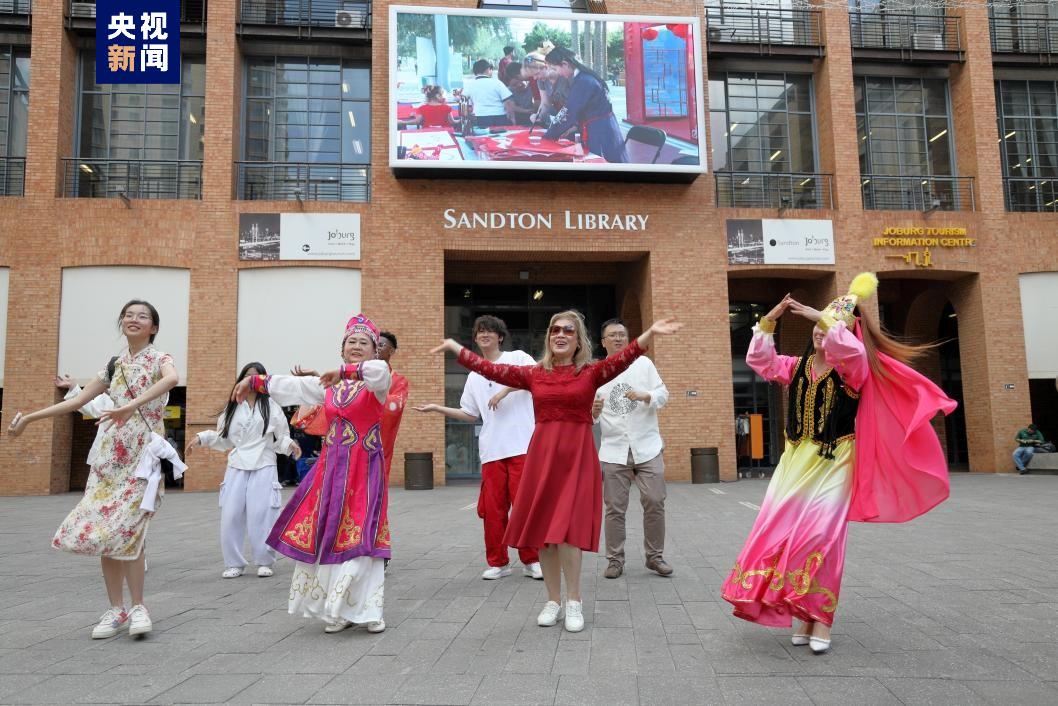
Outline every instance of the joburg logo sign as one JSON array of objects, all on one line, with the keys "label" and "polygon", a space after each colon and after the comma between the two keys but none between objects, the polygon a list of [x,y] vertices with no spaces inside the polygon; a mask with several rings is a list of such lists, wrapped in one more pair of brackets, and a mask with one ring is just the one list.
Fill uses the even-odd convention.
[{"label": "joburg logo sign", "polygon": [[180,0],[96,0],[96,84],[180,84]]}]

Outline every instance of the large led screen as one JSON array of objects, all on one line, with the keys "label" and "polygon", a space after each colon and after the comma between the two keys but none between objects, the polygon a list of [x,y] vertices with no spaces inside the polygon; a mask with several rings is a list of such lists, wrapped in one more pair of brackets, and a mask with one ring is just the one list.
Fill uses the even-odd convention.
[{"label": "large led screen", "polygon": [[700,173],[706,170],[699,24],[697,18],[569,14],[390,6],[390,164],[393,168],[617,171]]}]

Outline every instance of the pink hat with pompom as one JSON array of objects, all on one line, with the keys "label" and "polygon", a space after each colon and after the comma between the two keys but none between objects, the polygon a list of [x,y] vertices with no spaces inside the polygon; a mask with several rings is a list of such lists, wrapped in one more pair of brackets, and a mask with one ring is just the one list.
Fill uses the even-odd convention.
[{"label": "pink hat with pompom", "polygon": [[363,333],[369,336],[375,345],[378,346],[379,336],[379,330],[372,321],[362,314],[357,314],[348,321],[343,338],[343,342],[350,335],[354,333]]}]

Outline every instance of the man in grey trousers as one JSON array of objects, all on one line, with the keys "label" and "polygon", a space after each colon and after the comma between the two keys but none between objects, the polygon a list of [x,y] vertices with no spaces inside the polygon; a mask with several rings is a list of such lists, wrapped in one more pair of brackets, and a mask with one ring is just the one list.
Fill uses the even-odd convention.
[{"label": "man in grey trousers", "polygon": [[[663,558],[665,531],[664,503],[666,495],[662,441],[659,430],[657,412],[667,402],[668,392],[652,361],[643,355],[624,372],[598,390],[592,413],[602,430],[599,454],[603,476],[603,497],[605,508],[605,541],[608,564],[603,576],[613,579],[622,575],[625,559],[625,517],[629,499],[630,484],[634,481],[639,489],[644,515],[644,550],[647,568],[663,576],[670,576],[674,571]],[[626,325],[619,319],[611,319],[603,324],[601,332],[603,345],[608,355],[618,352],[630,343]]]}]

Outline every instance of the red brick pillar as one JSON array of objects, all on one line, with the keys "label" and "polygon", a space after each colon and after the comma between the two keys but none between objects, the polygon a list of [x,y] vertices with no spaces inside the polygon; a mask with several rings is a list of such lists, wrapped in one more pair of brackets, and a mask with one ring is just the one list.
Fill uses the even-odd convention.
[{"label": "red brick pillar", "polygon": [[813,79],[814,84],[820,172],[833,174],[834,207],[846,210],[859,210],[862,206],[857,130],[853,84],[851,37],[848,11],[825,7],[821,11],[822,32],[826,46],[826,58],[816,61]]}]

